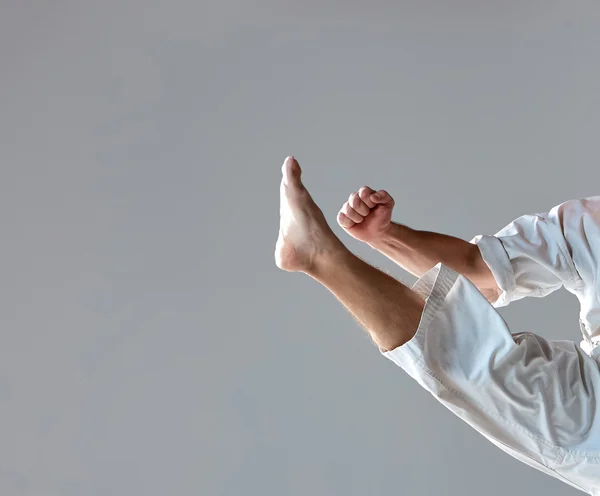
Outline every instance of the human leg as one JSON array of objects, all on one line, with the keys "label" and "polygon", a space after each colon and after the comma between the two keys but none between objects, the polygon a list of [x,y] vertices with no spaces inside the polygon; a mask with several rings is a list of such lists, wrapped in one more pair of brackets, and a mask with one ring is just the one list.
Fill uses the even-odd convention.
[{"label": "human leg", "polygon": [[281,226],[275,254],[278,266],[284,270],[304,272],[328,288],[369,333],[376,344],[383,350],[390,350],[410,340],[416,331],[424,304],[423,300],[403,284],[361,260],[348,251],[330,229],[323,215],[301,182],[301,170],[296,160],[288,156],[284,164],[281,188]]}]

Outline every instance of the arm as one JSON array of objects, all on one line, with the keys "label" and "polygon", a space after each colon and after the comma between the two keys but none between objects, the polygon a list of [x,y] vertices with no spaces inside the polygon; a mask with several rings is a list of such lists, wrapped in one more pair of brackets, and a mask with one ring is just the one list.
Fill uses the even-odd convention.
[{"label": "arm", "polygon": [[391,222],[391,217],[394,206],[394,200],[385,190],[375,191],[366,186],[351,195],[338,214],[338,223],[348,234],[361,241],[365,242],[388,257],[409,272],[419,277],[441,262],[469,279],[490,302],[495,302],[501,293],[493,275],[484,260],[477,245],[451,236],[430,232],[414,230],[406,226]]},{"label": "arm", "polygon": [[384,190],[376,192],[366,186],[351,195],[338,214],[338,222],[347,233],[379,250],[410,272],[418,276],[440,262],[467,277],[496,308],[526,297],[543,297],[563,287],[578,295],[587,287],[597,287],[598,253],[592,250],[600,236],[600,196],[568,201],[556,206],[546,213],[524,215],[516,219],[494,235],[476,236],[470,243],[445,235],[415,230],[390,222],[395,200]]},{"label": "arm", "polygon": [[469,279],[489,301],[495,301],[499,295],[500,291],[492,274],[482,257],[478,246],[453,236],[431,232],[415,230],[400,224],[390,222],[388,228],[376,239],[371,240],[368,244],[395,262],[413,275],[419,277],[436,265],[441,262]]}]

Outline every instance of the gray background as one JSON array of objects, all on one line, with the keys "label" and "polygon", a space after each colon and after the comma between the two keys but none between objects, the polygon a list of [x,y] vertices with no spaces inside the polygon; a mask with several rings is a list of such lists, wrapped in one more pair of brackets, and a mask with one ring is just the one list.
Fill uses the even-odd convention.
[{"label": "gray background", "polygon": [[[306,183],[331,222],[350,192],[365,184],[389,190],[397,199],[396,221],[465,238],[495,232],[520,214],[543,211],[567,199],[598,194],[598,166],[600,5],[590,1],[285,2],[112,0],[100,2],[4,0],[0,5],[0,313],[2,320],[0,355],[0,495],[293,495],[576,494],[575,490],[512,460],[446,410],[394,365],[383,358],[341,306],[307,276],[279,272],[272,261],[278,222],[278,181],[284,156],[294,154],[304,167]],[[579,340],[576,301],[564,291],[541,300],[518,302],[502,312],[515,331],[530,330],[546,336]],[[352,250],[410,284],[415,279],[346,235],[342,237]]]}]

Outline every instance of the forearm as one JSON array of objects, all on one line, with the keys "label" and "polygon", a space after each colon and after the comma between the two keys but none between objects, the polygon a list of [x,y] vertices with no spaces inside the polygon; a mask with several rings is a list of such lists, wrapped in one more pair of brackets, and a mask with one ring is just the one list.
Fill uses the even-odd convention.
[{"label": "forearm", "polygon": [[461,239],[451,236],[432,232],[415,230],[400,224],[392,223],[388,232],[377,241],[369,244],[415,276],[420,277],[426,272],[440,262],[471,280],[481,291],[493,298],[497,288],[493,277],[489,269],[482,259],[477,246]]}]

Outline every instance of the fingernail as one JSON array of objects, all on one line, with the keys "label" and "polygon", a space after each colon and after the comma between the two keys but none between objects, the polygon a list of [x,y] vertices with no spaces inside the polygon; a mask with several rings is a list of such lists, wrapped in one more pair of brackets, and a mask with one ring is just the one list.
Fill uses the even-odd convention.
[{"label": "fingernail", "polygon": [[372,197],[377,200],[381,199],[380,198],[380,195],[376,194],[373,194]]}]

